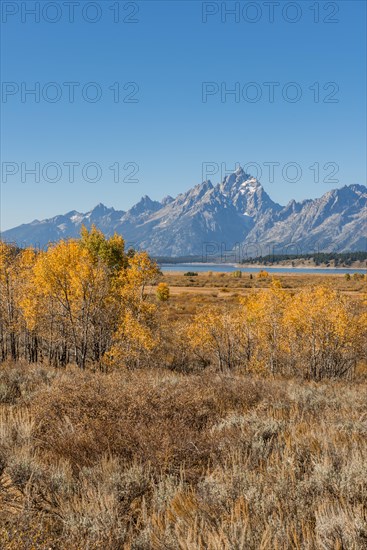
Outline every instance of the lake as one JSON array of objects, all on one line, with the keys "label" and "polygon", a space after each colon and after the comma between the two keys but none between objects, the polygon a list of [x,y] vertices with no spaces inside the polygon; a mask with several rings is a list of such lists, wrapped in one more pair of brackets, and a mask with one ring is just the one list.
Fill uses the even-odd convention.
[{"label": "lake", "polygon": [[308,268],[276,267],[271,267],[267,266],[261,267],[241,267],[230,264],[211,264],[161,264],[160,267],[163,272],[169,271],[176,272],[186,272],[190,271],[197,272],[206,272],[210,271],[215,272],[231,272],[240,270],[247,273],[257,273],[263,269],[269,273],[281,273],[285,274],[289,273],[296,274],[329,274],[366,273],[367,269],[339,268]]}]

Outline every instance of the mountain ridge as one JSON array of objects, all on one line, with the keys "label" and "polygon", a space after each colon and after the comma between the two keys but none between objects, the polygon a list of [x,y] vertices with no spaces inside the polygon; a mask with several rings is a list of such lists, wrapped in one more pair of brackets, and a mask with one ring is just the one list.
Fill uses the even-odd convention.
[{"label": "mountain ridge", "polygon": [[45,246],[48,242],[78,236],[83,223],[89,228],[93,223],[108,236],[116,232],[124,236],[128,245],[147,250],[152,254],[162,256],[183,256],[203,254],[209,247],[212,254],[214,249],[219,253],[223,248],[228,252],[239,246],[244,252],[253,247],[253,254],[257,256],[268,253],[270,248],[278,252],[288,247],[299,252],[328,251],[332,248],[336,252],[366,250],[367,236],[367,189],[364,185],[352,184],[328,191],[316,199],[308,199],[298,202],[293,199],[283,206],[273,201],[257,179],[240,168],[215,185],[209,179],[174,197],[166,196],[159,202],[145,195],[128,211],[118,210],[100,203],[88,212],[84,213],[75,210],[43,220],[34,220],[3,232],[1,236],[3,240],[18,243],[22,246]]}]

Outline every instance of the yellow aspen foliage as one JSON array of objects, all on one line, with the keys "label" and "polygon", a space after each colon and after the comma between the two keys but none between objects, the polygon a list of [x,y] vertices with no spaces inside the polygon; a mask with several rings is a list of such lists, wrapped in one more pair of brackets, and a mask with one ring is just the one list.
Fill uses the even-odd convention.
[{"label": "yellow aspen foliage", "polygon": [[81,367],[85,366],[91,342],[93,322],[103,308],[103,301],[108,296],[109,288],[107,270],[103,264],[96,264],[88,250],[80,246],[79,242],[75,240],[62,241],[39,254],[33,268],[32,283],[34,290],[34,296],[33,305],[26,301],[23,302],[24,313],[30,329],[34,327],[35,318],[37,318],[44,337],[64,347],[72,345],[74,360]]},{"label": "yellow aspen foliage", "polygon": [[363,351],[363,344],[365,340],[365,324],[357,306],[349,299],[331,288],[323,286],[305,288],[295,296],[285,314],[284,322],[288,340],[288,350],[292,360],[303,371],[303,375],[317,380],[326,377],[339,377],[348,375],[356,365],[356,361]]},{"label": "yellow aspen foliage", "polygon": [[281,369],[285,345],[285,333],[283,321],[284,314],[290,303],[290,296],[281,286],[279,280],[273,279],[269,290],[252,293],[240,301],[243,307],[241,315],[243,330],[244,341],[246,341],[246,359],[249,366],[252,365],[261,370],[265,368],[270,370],[273,374],[277,372]]},{"label": "yellow aspen foliage", "polygon": [[169,287],[166,283],[162,282],[157,285],[156,293],[158,300],[162,301],[163,302],[168,301],[170,296],[170,291]]},{"label": "yellow aspen foliage", "polygon": [[106,359],[106,364],[113,366],[137,367],[141,365],[143,359],[148,359],[150,354],[158,344],[154,329],[155,327],[153,321],[156,310],[153,304],[145,304],[144,309],[144,314],[137,317],[132,310],[124,311],[120,319],[119,326],[114,336],[114,344],[108,353]]},{"label": "yellow aspen foliage", "polygon": [[65,365],[73,361],[83,369],[89,361],[102,366],[103,359],[107,352],[126,363],[139,364],[142,354],[148,354],[158,343],[157,305],[150,297],[149,289],[156,284],[160,271],[157,264],[151,261],[147,254],[130,251],[125,255],[124,239],[117,235],[107,238],[93,225],[90,230],[82,227],[80,239],[71,239],[49,246],[47,250],[40,252],[30,249],[20,251],[17,247],[0,243],[0,353],[3,358],[10,356],[17,360],[22,346],[22,353],[29,361],[44,360],[56,365]]},{"label": "yellow aspen foliage", "polygon": [[120,272],[118,283],[119,287],[120,313],[118,327],[114,335],[112,348],[109,354],[109,364],[123,364],[127,366],[140,366],[143,356],[148,361],[149,355],[159,342],[157,319],[157,305],[151,302],[151,295],[148,291],[156,282],[160,274],[159,266],[150,259],[147,253],[141,251],[128,259],[128,265],[126,269]]},{"label": "yellow aspen foliage", "polygon": [[142,299],[146,299],[146,295],[145,291],[147,286],[155,283],[160,275],[160,270],[158,264],[150,259],[149,255],[145,252],[138,252],[140,253],[135,253],[133,257],[128,259],[128,264],[127,269],[121,272],[121,281],[126,290],[134,290],[134,293]]},{"label": "yellow aspen foliage", "polygon": [[203,365],[205,365],[211,362],[217,365],[220,370],[229,369],[238,365],[240,360],[240,330],[239,319],[237,313],[227,312],[215,308],[198,313],[195,317],[193,321],[187,328],[187,338],[194,353]]},{"label": "yellow aspen foliage", "polygon": [[94,224],[89,231],[85,226],[82,226],[81,233],[81,238],[79,243],[82,248],[87,250],[95,262],[103,262],[107,268],[117,273],[122,268],[127,266],[127,261],[125,253],[125,243],[123,238],[116,233],[107,240],[104,235]]}]

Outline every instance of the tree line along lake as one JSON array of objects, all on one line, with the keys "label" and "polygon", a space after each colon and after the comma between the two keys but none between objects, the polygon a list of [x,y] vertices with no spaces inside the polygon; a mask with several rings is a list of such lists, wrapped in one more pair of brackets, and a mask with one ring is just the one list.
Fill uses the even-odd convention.
[{"label": "tree line along lake", "polygon": [[241,270],[244,273],[257,273],[264,270],[270,274],[274,273],[285,274],[289,273],[296,274],[325,274],[329,275],[334,274],[348,274],[359,273],[363,274],[367,273],[367,269],[355,268],[343,268],[327,267],[323,268],[315,267],[293,267],[289,266],[277,267],[264,266],[260,267],[249,267],[240,265],[221,263],[223,264],[215,263],[211,264],[207,263],[185,263],[179,264],[163,263],[159,265],[163,272],[193,272],[224,272],[228,273]]}]

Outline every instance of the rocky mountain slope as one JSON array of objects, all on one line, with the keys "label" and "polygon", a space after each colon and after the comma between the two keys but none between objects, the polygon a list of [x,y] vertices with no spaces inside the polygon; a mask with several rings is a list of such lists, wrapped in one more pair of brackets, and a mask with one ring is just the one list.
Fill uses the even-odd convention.
[{"label": "rocky mountain slope", "polygon": [[306,253],[316,251],[329,251],[366,250],[367,236],[367,187],[360,185],[352,185],[329,191],[319,198],[300,202],[291,201],[285,207],[273,202],[258,180],[239,169],[215,186],[208,179],[174,198],[166,197],[160,202],[152,200],[146,195],[126,213],[100,204],[85,214],[74,211],[41,221],[36,220],[3,232],[1,236],[4,240],[22,245],[43,246],[52,241],[78,236],[82,223],[88,227],[94,224],[109,236],[115,232],[123,235],[128,245],[147,250],[153,255],[170,256],[204,255],[205,259],[214,254],[225,254],[234,249],[242,256],[257,256],[272,253]]}]

